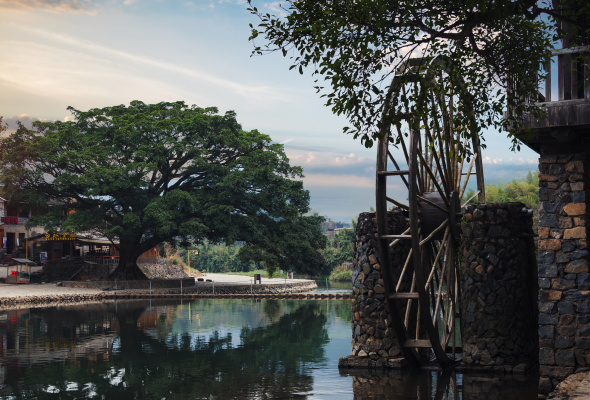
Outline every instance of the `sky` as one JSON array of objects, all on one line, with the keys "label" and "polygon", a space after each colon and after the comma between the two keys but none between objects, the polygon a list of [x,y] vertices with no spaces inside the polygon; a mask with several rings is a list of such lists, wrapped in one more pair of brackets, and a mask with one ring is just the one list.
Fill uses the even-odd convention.
[{"label": "sky", "polygon": [[[253,46],[248,40],[250,32],[249,23],[257,24],[256,16],[249,14],[245,0],[193,1],[150,0],[0,0],[0,113],[13,130],[18,119],[27,124],[34,120],[67,120],[70,116],[68,105],[80,110],[130,103],[133,99],[149,103],[180,100],[203,107],[218,106],[220,113],[236,110],[238,120],[246,130],[257,129],[283,145],[292,165],[302,166],[304,170],[304,187],[311,192],[311,209],[336,221],[347,221],[375,205],[375,148],[369,149],[342,132],[347,119],[333,115],[313,88],[315,79],[306,71],[302,76],[294,70],[289,71],[290,61],[278,53],[251,58]],[[485,178],[487,182],[505,181],[521,177],[537,169],[538,154],[525,147],[518,153],[510,152],[510,143],[505,133],[489,131],[484,134],[488,148],[483,151]],[[262,12],[281,13],[278,2],[252,1]],[[405,198],[403,186],[393,184],[391,190],[400,198]]]}]

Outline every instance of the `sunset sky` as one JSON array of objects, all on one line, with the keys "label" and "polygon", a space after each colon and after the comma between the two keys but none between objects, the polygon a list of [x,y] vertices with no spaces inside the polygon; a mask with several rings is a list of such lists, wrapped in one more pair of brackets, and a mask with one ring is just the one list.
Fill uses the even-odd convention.
[{"label": "sunset sky", "polygon": [[[223,112],[234,109],[245,130],[256,129],[271,136],[274,141],[283,143],[292,164],[303,166],[305,175],[304,184],[311,194],[311,208],[335,220],[346,221],[374,205],[375,149],[365,149],[361,143],[342,133],[346,120],[331,113],[313,89],[313,77],[288,70],[291,62],[277,53],[261,57],[251,57],[252,45],[248,42],[249,24],[258,22],[247,10],[247,4],[241,0],[202,1],[140,0],[0,0],[0,44],[2,51],[0,62],[0,113],[13,129],[17,119],[27,122],[36,119],[62,119],[69,118],[68,105],[83,110],[90,108],[124,104],[136,99],[148,103],[180,100],[203,107],[216,106]],[[484,152],[486,181],[509,180],[523,176],[537,168],[537,154],[526,148],[519,153],[509,152],[510,144],[504,133],[486,132],[487,148]],[[278,2],[254,2],[262,12],[279,12]]]}]

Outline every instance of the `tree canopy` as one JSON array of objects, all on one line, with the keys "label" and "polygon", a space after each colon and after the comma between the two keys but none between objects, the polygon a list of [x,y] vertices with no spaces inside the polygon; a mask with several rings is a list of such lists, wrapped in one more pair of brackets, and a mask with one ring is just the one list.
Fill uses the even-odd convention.
[{"label": "tree canopy", "polygon": [[[510,129],[513,145],[518,147],[517,135],[521,133],[521,119],[525,112],[539,118],[545,115],[543,109],[531,103],[530,99],[537,100],[541,66],[549,62],[554,40],[567,36],[567,45],[588,44],[590,5],[586,0],[559,0],[539,2],[535,0],[475,0],[459,2],[451,0],[382,1],[374,0],[287,0],[283,2],[283,16],[262,13],[249,1],[249,11],[260,19],[259,25],[251,25],[251,40],[255,41],[261,37],[266,41],[264,45],[255,45],[253,53],[257,55],[278,51],[292,59],[292,66],[301,72],[309,66],[318,79],[316,88],[335,113],[346,115],[351,125],[343,130],[360,138],[368,148],[390,124],[399,125],[410,112],[420,120],[435,117],[428,114],[432,100],[447,97],[455,100],[449,113],[455,127],[470,127],[461,132],[462,136],[473,139],[488,127]],[[417,91],[402,93],[396,92],[400,83],[410,81],[395,78],[407,73],[422,74],[427,78],[431,96],[423,96]],[[423,57],[417,66],[408,62],[409,57]],[[506,120],[503,114],[507,103],[511,105]]]},{"label": "tree canopy", "polygon": [[290,166],[282,145],[273,143],[270,137],[255,130],[244,131],[232,111],[220,115],[216,108],[189,107],[183,102],[164,102],[153,105],[134,100],[129,106],[122,105],[81,111],[70,107],[75,121],[61,122],[35,122],[32,131],[20,124],[16,132],[0,141],[3,151],[0,155],[0,175],[5,195],[14,201],[22,201],[41,206],[52,205],[46,214],[31,218],[29,226],[44,225],[48,230],[95,231],[111,240],[120,253],[119,265],[114,274],[127,277],[141,277],[136,261],[140,254],[165,241],[185,245],[207,241],[214,243],[244,241],[248,244],[241,249],[244,256],[281,267],[309,269],[324,264],[319,250],[326,245],[317,218],[300,216],[308,211],[309,195],[299,178],[303,177],[302,168]]}]

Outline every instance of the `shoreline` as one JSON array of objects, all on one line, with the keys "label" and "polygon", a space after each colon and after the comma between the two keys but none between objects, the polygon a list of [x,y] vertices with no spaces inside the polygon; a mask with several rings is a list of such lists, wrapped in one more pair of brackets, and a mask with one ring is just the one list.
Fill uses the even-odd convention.
[{"label": "shoreline", "polygon": [[0,284],[0,308],[4,309],[22,305],[35,306],[45,304],[53,304],[60,305],[121,299],[202,299],[228,298],[255,299],[337,299],[347,299],[352,298],[352,293],[313,293],[318,287],[314,280],[293,280],[285,282],[265,282],[261,284],[253,285],[242,282],[216,281],[213,294],[213,282],[198,282],[193,286],[180,288],[142,289],[110,290],[104,291],[100,289],[68,286],[48,283],[44,284],[30,284],[18,285]]}]

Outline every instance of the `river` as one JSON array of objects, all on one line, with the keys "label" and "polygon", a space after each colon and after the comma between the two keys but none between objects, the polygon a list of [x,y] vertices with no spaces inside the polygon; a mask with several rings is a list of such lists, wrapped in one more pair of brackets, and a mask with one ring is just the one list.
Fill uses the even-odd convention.
[{"label": "river", "polygon": [[81,305],[13,310],[0,310],[0,399],[239,399],[448,399],[517,400],[537,399],[535,377],[524,377],[519,380],[480,376],[467,377],[456,373],[394,371],[369,374],[365,371],[354,374],[339,371],[337,365],[339,357],[350,354],[351,330],[350,300],[273,300],[202,299],[187,301],[159,301],[131,300]]}]

